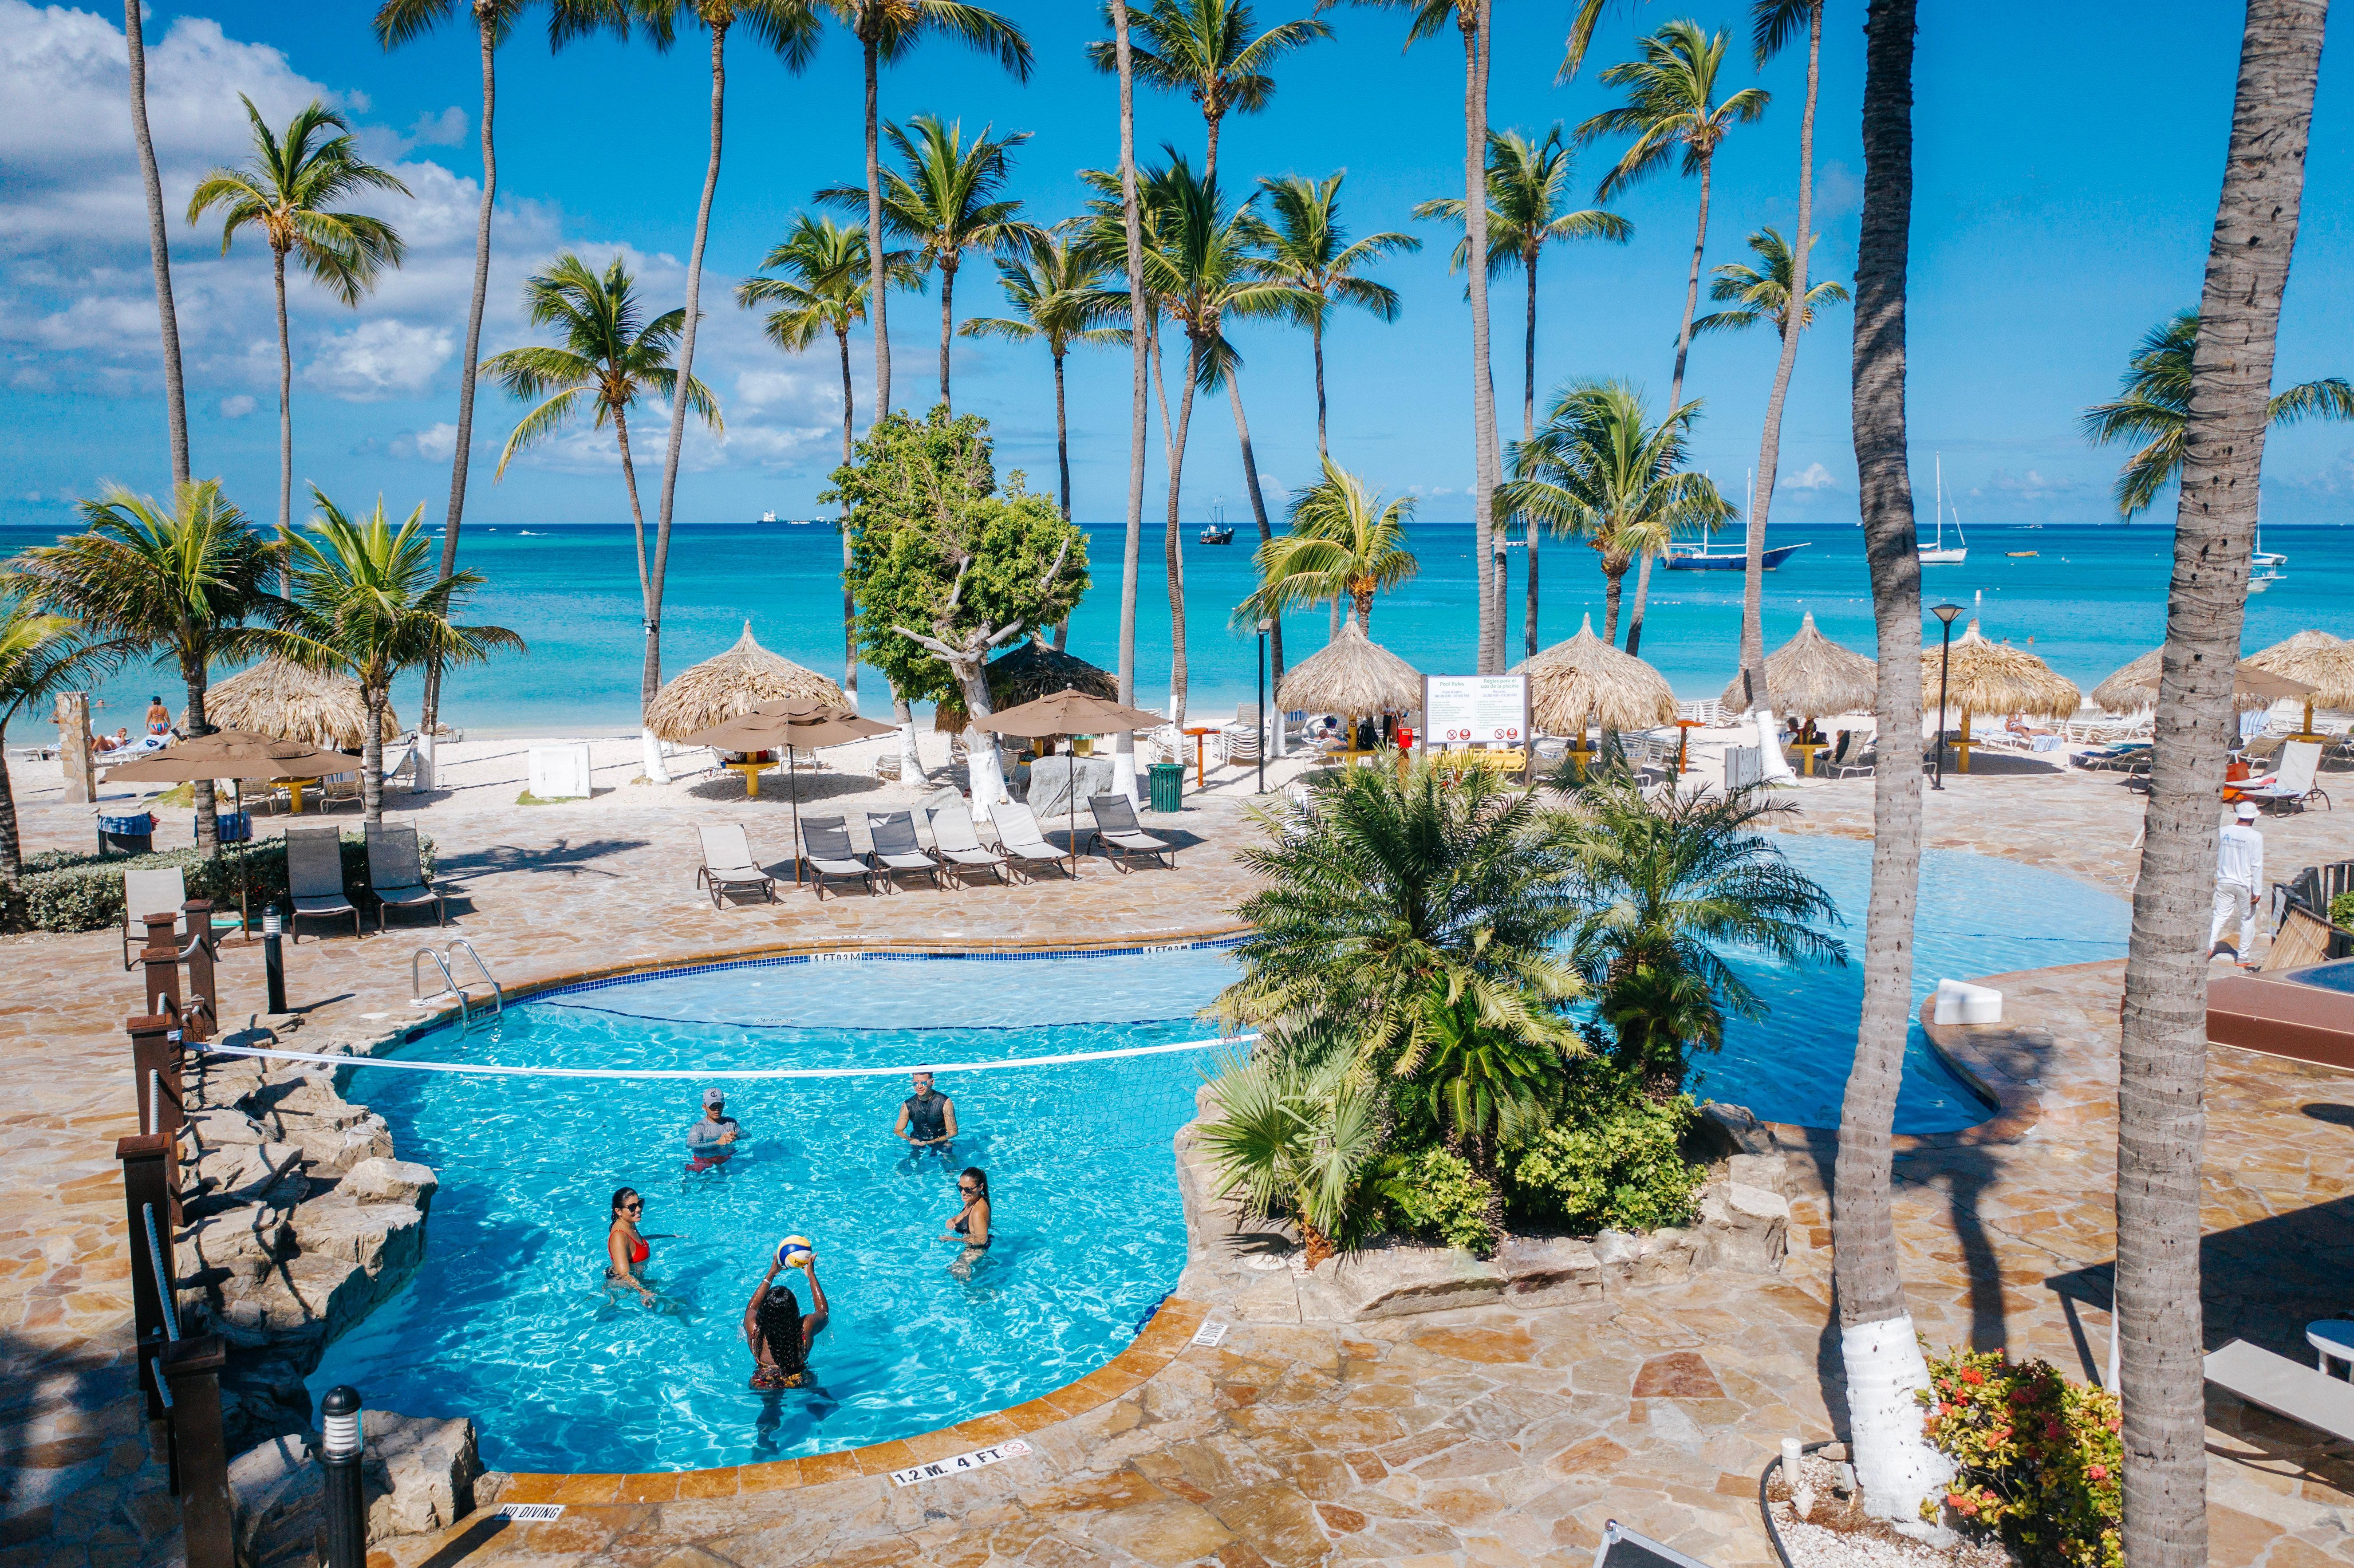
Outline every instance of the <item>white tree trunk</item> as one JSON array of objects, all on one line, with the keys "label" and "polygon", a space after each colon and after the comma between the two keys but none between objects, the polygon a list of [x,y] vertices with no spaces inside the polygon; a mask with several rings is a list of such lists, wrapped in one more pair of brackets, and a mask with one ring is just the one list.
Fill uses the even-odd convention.
[{"label": "white tree trunk", "polygon": [[911,716],[897,725],[899,758],[902,782],[920,782],[926,777],[917,739],[917,726]]},{"label": "white tree trunk", "polygon": [[435,774],[437,742],[431,729],[420,729],[414,749],[414,789],[419,791],[430,791],[436,788]]},{"label": "white tree trunk", "polygon": [[970,727],[964,736],[968,750],[970,810],[977,821],[992,821],[994,808],[1010,800],[995,736]]},{"label": "white tree trunk", "polygon": [[1900,1522],[1921,1523],[1920,1503],[1941,1490],[1955,1472],[1951,1461],[1928,1445],[1923,1436],[1924,1412],[1914,1394],[1931,1384],[1912,1318],[1908,1314],[1846,1327],[1841,1330],[1841,1357],[1847,1373],[1852,1460],[1868,1507],[1878,1516]]},{"label": "white tree trunk", "polygon": [[645,781],[653,784],[667,784],[673,781],[667,770],[662,750],[662,742],[650,728],[641,728],[642,776]]}]

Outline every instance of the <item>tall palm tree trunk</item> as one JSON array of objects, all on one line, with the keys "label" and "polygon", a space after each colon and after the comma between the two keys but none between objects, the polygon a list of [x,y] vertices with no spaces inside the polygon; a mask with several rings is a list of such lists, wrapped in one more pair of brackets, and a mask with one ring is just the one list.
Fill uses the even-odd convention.
[{"label": "tall palm tree trunk", "polygon": [[286,250],[273,247],[273,271],[280,358],[280,403],[281,489],[278,522],[281,538],[291,528],[292,448],[291,412],[291,349],[286,283]]},{"label": "tall palm tree trunk", "polygon": [[[1055,351],[1053,355],[1056,426],[1060,516],[1066,525],[1071,520],[1071,484],[1068,457],[1065,355]],[[1068,615],[1056,622],[1053,630],[1052,646],[1059,652],[1066,648],[1068,630]]]},{"label": "tall palm tree trunk", "polygon": [[[725,85],[724,50],[728,24],[718,20],[711,26],[711,111],[708,161],[700,200],[686,282],[684,322],[676,369],[678,394],[673,399],[658,514],[654,553],[644,605],[646,645],[642,679],[642,713],[652,702],[661,686],[660,620],[667,558],[688,404],[684,390],[692,384],[692,368],[699,320],[700,278],[722,155]],[[659,740],[641,719],[644,776],[653,784],[670,782]]]},{"label": "tall palm tree trunk", "polygon": [[363,743],[361,777],[364,819],[366,822],[380,824],[383,819],[383,755],[382,723],[384,711],[388,700],[388,689],[372,685],[364,692],[366,730]]},{"label": "tall palm tree trunk", "polygon": [[1327,440],[1327,413],[1324,363],[1321,342],[1320,319],[1310,328],[1317,405],[1317,426],[1320,462],[1330,460]]},{"label": "tall palm tree trunk", "polygon": [[[21,879],[23,868],[21,831],[13,791],[13,783],[5,764],[5,720],[0,720],[0,890],[4,888],[11,902]],[[129,0],[134,6],[139,0]]]},{"label": "tall palm tree trunk", "polygon": [[620,457],[631,512],[642,599],[650,592],[650,572],[641,498],[634,472],[632,450],[627,428],[625,409],[617,407],[613,410]]},{"label": "tall palm tree trunk", "polygon": [[130,108],[147,207],[150,244],[160,323],[162,355],[167,408],[167,431],[174,486],[186,484],[192,479],[181,351],[170,271],[167,232],[158,170],[147,113],[142,0],[125,0],[125,31],[129,72]]},{"label": "tall palm tree trunk", "polygon": [[1494,581],[1492,497],[1500,477],[1493,384],[1490,357],[1490,321],[1487,280],[1488,237],[1484,162],[1487,135],[1488,56],[1493,0],[1460,0],[1458,12],[1466,54],[1464,170],[1468,281],[1472,322],[1472,386],[1475,434],[1475,568],[1479,586],[1477,673],[1492,674],[1501,668],[1502,641],[1493,588]]},{"label": "tall palm tree trunk", "polygon": [[[1523,440],[1532,442],[1533,435],[1538,250],[1532,247],[1523,258],[1526,275],[1526,300],[1524,349]],[[1526,600],[1524,631],[1524,657],[1532,657],[1540,649],[1539,609],[1539,558],[1541,528],[1532,517],[1525,524],[1527,560]]]},{"label": "tall palm tree trunk", "polygon": [[[1230,371],[1227,378],[1232,407],[1236,424],[1247,488],[1262,545],[1271,542],[1272,532],[1257,470],[1253,445],[1239,388],[1239,371]],[[1273,623],[1268,636],[1274,684],[1279,687],[1285,670],[1280,614],[1271,617]]]},{"label": "tall palm tree trunk", "polygon": [[950,390],[950,345],[953,329],[952,296],[956,270],[956,255],[952,251],[941,258],[941,329],[938,365],[941,404],[952,411]]},{"label": "tall palm tree trunk", "polygon": [[891,409],[891,365],[887,328],[887,308],[879,162],[878,42],[875,37],[863,38],[864,82],[864,142],[867,201],[867,233],[870,256],[870,289],[869,299],[875,358],[875,418]]},{"label": "tall palm tree trunk", "polygon": [[[1669,403],[1670,413],[1680,405],[1693,320],[1696,310],[1712,192],[1712,159],[1704,156],[1701,163],[1701,181],[1695,241],[1689,270],[1687,293],[1681,319]],[[1652,552],[1643,551],[1637,571],[1637,588],[1630,617],[1626,652],[1637,653],[1648,605],[1648,592],[1654,559]]]},{"label": "tall palm tree trunk", "polygon": [[1800,164],[1794,255],[1780,351],[1764,421],[1755,488],[1749,500],[1741,640],[1741,667],[1748,705],[1752,711],[1770,706],[1762,625],[1762,576],[1766,533],[1776,479],[1781,422],[1804,320],[1811,234],[1811,173],[1815,114],[1818,101],[1823,0],[1814,0],[1809,7],[1807,81],[1799,131]]},{"label": "tall palm tree trunk", "polygon": [[2154,763],[2126,978],[2119,1099],[2116,1303],[2122,1357],[2125,1552],[2137,1568],[2191,1568],[2207,1561],[2200,1201],[2206,1031],[2205,936],[2217,850],[2217,794],[2232,735],[2232,672],[2239,654],[2280,308],[2296,237],[2327,0],[2249,0],[2229,147],[2200,309],[2155,735]]},{"label": "tall palm tree trunk", "polygon": [[[1164,531],[1164,563],[1172,621],[1171,631],[1170,720],[1179,731],[1184,727],[1189,669],[1187,661],[1183,557],[1179,516],[1182,471],[1202,344],[1190,334],[1185,384],[1172,434],[1166,430],[1168,402],[1164,382],[1160,388],[1168,452],[1169,492]],[[1160,368],[1156,356],[1155,376],[1159,379]]]},{"label": "tall palm tree trunk", "polygon": [[1624,575],[1627,568],[1623,563],[1614,567],[1606,561],[1604,567],[1606,577],[1606,613],[1605,643],[1614,643],[1621,605]]},{"label": "tall palm tree trunk", "polygon": [[[217,854],[219,847],[216,794],[211,779],[197,779],[192,784],[196,849],[207,856]],[[190,736],[201,736],[211,732],[205,708],[209,673],[203,662],[182,659],[182,674],[187,695],[186,724]]]},{"label": "tall palm tree trunk", "polygon": [[[446,512],[440,574],[445,578],[454,574],[470,463],[472,429],[475,402],[482,323],[485,309],[490,266],[492,226],[497,183],[493,134],[495,95],[495,16],[491,8],[477,6],[482,91],[480,132],[482,175],[475,247],[475,259],[452,462],[451,493]],[[442,669],[437,659],[426,663],[419,738],[416,788],[433,789],[434,753]]]},{"label": "tall palm tree trunk", "polygon": [[1878,640],[1879,671],[1875,711],[1882,744],[1875,773],[1872,864],[1866,927],[1863,1003],[1857,1049],[1841,1110],[1833,1195],[1834,1277],[1855,1463],[1868,1510],[1884,1519],[1918,1520],[1920,1502],[1950,1469],[1925,1441],[1914,1392],[1929,1381],[1901,1285],[1891,1188],[1893,1117],[1910,1021],[1912,948],[1922,835],[1920,735],[1920,583],[1905,450],[1905,295],[1912,181],[1911,77],[1915,0],[1873,0],[1869,10],[1862,134],[1867,166],[1855,290],[1852,420]]},{"label": "tall palm tree trunk", "polygon": [[[1119,90],[1120,164],[1127,277],[1130,302],[1132,372],[1129,481],[1123,558],[1118,664],[1118,696],[1122,705],[1134,705],[1137,609],[1149,415],[1147,310],[1143,289],[1140,219],[1135,153],[1134,82],[1127,0],[1108,0],[1114,27]],[[1114,738],[1114,789],[1134,796],[1136,781],[1133,733],[1123,731]]]},{"label": "tall palm tree trunk", "polygon": [[[844,670],[843,689],[854,712],[856,705],[858,662],[856,643],[854,595],[849,578],[854,564],[847,503],[837,522],[843,556],[843,620],[844,638]],[[843,397],[843,464],[847,467],[854,460],[854,395],[847,331],[845,327],[837,329]]]}]

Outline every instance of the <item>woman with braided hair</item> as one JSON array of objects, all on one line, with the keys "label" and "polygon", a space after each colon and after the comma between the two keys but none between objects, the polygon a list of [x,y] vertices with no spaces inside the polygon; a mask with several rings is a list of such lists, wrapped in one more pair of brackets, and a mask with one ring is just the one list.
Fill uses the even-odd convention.
[{"label": "woman with braided hair", "polygon": [[813,1252],[803,1266],[808,1276],[814,1306],[805,1315],[789,1283],[776,1278],[784,1265],[774,1258],[746,1308],[742,1324],[744,1337],[757,1361],[749,1387],[763,1392],[802,1387],[808,1383],[807,1352],[816,1335],[826,1327],[830,1315],[826,1296],[818,1279]]}]

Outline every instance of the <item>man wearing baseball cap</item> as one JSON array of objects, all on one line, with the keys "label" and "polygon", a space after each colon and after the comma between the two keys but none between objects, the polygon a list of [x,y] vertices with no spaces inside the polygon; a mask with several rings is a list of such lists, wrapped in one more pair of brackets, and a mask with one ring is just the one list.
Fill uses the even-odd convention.
[{"label": "man wearing baseball cap", "polygon": [[[2253,967],[2253,950],[2256,931],[2256,910],[2263,882],[2264,840],[2253,825],[2259,812],[2255,802],[2243,800],[2237,806],[2234,821],[2221,829],[2211,938],[2210,959],[2227,952],[2245,967]],[[2226,928],[2237,925],[2237,947],[2223,940]]]},{"label": "man wearing baseball cap", "polygon": [[726,1114],[724,1090],[713,1086],[703,1094],[704,1116],[694,1123],[685,1138],[692,1159],[689,1171],[705,1171],[719,1165],[733,1156],[733,1146],[741,1133],[737,1121]]}]

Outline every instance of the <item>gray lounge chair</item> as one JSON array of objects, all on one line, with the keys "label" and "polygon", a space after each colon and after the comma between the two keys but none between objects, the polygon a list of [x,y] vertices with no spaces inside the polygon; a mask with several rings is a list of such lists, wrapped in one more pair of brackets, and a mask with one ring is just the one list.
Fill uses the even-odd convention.
[{"label": "gray lounge chair", "polygon": [[931,812],[935,853],[939,857],[943,870],[965,878],[985,871],[1001,882],[1007,881],[1006,856],[981,847],[968,807],[960,800],[952,804],[944,804]]},{"label": "gray lounge chair", "polygon": [[124,928],[122,933],[125,971],[134,968],[137,952],[144,948],[146,938],[145,915],[171,912],[175,916],[175,935],[184,940],[186,935],[185,877],[182,868],[174,866],[160,869],[127,870],[123,873],[125,888]]},{"label": "gray lounge chair", "polygon": [[1129,859],[1135,856],[1163,860],[1171,869],[1176,868],[1174,845],[1143,832],[1136,815],[1133,800],[1117,791],[1089,797],[1089,807],[1095,821],[1094,836],[1098,845],[1123,871]]},{"label": "gray lounge chair", "polygon": [[353,919],[355,938],[364,935],[359,914],[345,894],[339,830],[296,831],[285,834],[287,874],[292,910],[288,934],[299,942],[299,922],[303,916],[330,917],[348,913]]},{"label": "gray lounge chair", "polygon": [[1036,868],[1043,865],[1066,870],[1062,855],[1043,838],[1030,806],[1016,802],[1003,802],[991,808],[991,816],[1001,853],[1016,867],[1033,876]]},{"label": "gray lounge chair", "polygon": [[771,903],[776,901],[775,878],[756,862],[750,851],[745,829],[739,823],[700,827],[698,832],[703,863],[697,873],[697,887],[707,887],[715,907],[720,907],[726,893],[755,890]]},{"label": "gray lounge chair", "polygon": [[417,832],[413,828],[369,823],[366,830],[369,882],[379,905],[379,929],[386,930],[390,907],[433,905],[438,927],[446,926],[446,899],[423,874]]},{"label": "gray lounge chair", "polygon": [[905,872],[929,876],[937,889],[940,885],[938,862],[923,851],[916,832],[911,810],[903,810],[884,813],[868,812],[866,819],[878,877],[887,881]]},{"label": "gray lounge chair", "polygon": [[870,894],[876,891],[875,871],[853,845],[843,817],[803,817],[801,823],[804,859],[812,873],[812,891],[821,900],[826,881],[855,880],[861,883]]}]

